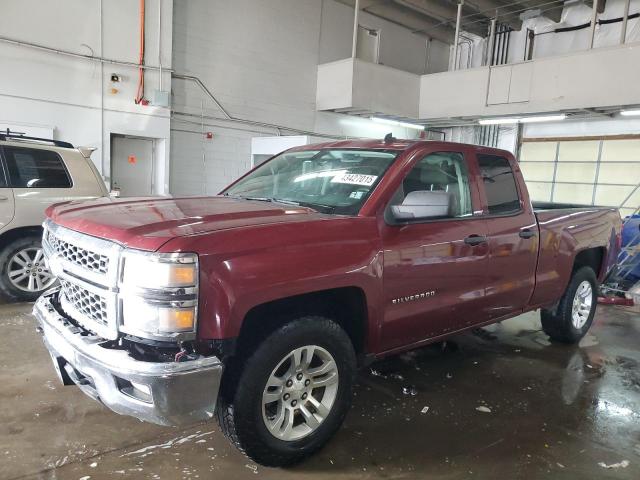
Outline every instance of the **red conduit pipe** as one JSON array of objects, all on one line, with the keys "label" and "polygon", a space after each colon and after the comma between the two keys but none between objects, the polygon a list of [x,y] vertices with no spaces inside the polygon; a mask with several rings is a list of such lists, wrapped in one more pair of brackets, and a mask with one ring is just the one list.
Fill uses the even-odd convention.
[{"label": "red conduit pipe", "polygon": [[144,62],[145,41],[145,0],[140,0],[140,28],[139,51],[139,60],[138,64],[142,67],[139,68],[139,75],[137,92],[134,101],[136,104],[140,104],[144,98],[144,69],[142,66]]}]

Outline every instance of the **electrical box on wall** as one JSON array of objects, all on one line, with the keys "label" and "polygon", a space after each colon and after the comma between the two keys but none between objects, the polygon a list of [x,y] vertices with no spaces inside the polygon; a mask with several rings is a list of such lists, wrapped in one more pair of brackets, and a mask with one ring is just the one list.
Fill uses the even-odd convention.
[{"label": "electrical box on wall", "polygon": [[154,90],[152,100],[152,105],[159,107],[169,107],[169,92],[161,90]]}]

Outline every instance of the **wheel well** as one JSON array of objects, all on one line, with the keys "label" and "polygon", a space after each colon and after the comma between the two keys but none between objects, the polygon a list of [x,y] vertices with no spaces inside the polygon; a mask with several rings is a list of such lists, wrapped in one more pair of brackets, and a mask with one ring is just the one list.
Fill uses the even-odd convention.
[{"label": "wheel well", "polygon": [[600,278],[599,277],[602,266],[604,255],[604,247],[596,247],[581,251],[577,254],[574,263],[573,272],[582,267],[587,266],[592,268],[596,274],[596,277]]},{"label": "wheel well", "polygon": [[365,353],[365,341],[367,330],[367,320],[366,299],[363,291],[357,287],[346,287],[303,294],[273,301],[252,308],[245,316],[236,345],[237,351],[240,355],[254,350],[260,342],[279,327],[303,315],[318,315],[327,317],[337,322],[345,331],[350,338],[357,355]]},{"label": "wheel well", "polygon": [[43,228],[40,226],[29,226],[25,227],[21,227],[15,228],[0,234],[0,250],[5,248],[9,243],[19,238],[27,236],[37,236],[41,238],[43,233]]}]

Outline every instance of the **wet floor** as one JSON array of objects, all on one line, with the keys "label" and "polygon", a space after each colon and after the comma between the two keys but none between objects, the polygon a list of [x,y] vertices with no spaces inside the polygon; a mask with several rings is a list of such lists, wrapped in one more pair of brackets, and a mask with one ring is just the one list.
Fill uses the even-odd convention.
[{"label": "wet floor", "polygon": [[640,479],[640,312],[601,306],[591,333],[577,346],[551,345],[540,329],[537,315],[526,315],[471,333],[459,335],[445,345],[433,346],[379,362],[359,375],[352,408],[343,427],[325,449],[301,465],[286,470],[268,469],[253,464],[229,445],[212,422],[184,429],[158,427],[112,413],[73,388],[59,385],[27,305],[0,306],[0,479],[194,479],[231,478],[314,479],[423,478],[446,479],[481,478]]}]

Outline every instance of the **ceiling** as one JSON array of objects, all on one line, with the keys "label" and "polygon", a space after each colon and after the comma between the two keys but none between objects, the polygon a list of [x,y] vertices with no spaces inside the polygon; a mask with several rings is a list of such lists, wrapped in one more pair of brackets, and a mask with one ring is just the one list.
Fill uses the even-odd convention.
[{"label": "ceiling", "polygon": [[[457,0],[360,0],[360,6],[361,10],[407,28],[418,34],[448,43],[453,43],[457,12]],[[488,31],[490,20],[497,15],[498,21],[518,30],[521,26],[520,14],[529,10],[540,10],[542,15],[547,17],[556,22],[560,21],[564,0],[465,0],[462,10],[462,30],[485,37]],[[355,0],[337,0],[353,8]],[[591,6],[593,1],[583,0],[585,4]],[[599,6],[603,9],[605,1],[601,0]]]}]

